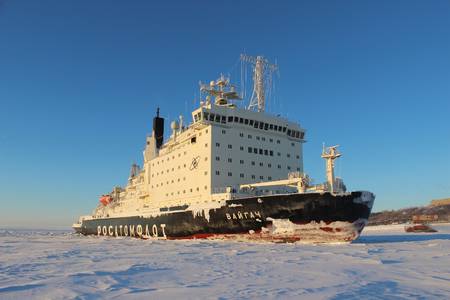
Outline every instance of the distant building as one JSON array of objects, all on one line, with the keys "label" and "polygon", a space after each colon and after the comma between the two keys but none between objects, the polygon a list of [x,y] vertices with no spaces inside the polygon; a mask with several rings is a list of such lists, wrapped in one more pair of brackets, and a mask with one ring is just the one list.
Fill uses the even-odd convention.
[{"label": "distant building", "polygon": [[430,204],[432,206],[437,206],[450,205],[450,198],[446,198],[444,199],[440,199],[432,200]]}]

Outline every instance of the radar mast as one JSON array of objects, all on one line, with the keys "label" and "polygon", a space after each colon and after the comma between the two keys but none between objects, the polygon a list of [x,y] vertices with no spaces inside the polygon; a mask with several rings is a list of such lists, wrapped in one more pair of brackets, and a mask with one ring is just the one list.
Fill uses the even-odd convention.
[{"label": "radar mast", "polygon": [[253,90],[252,94],[248,108],[250,110],[255,110],[255,109],[259,112],[265,112],[265,92],[266,84],[267,82],[269,87],[272,83],[272,74],[279,69],[276,64],[270,64],[268,60],[262,56],[256,56],[256,57],[245,55],[247,54],[241,54],[240,59],[244,62],[251,64],[253,68]]}]

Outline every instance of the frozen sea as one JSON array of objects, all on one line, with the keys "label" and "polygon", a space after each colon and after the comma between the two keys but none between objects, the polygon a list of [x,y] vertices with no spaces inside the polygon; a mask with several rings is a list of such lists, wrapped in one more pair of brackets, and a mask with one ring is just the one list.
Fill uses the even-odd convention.
[{"label": "frozen sea", "polygon": [[122,238],[85,237],[73,234],[69,231],[29,230],[0,229],[0,299],[182,299],[339,299],[450,299],[450,224],[435,226],[437,233],[405,233],[402,226],[367,227],[360,239],[353,243],[344,245],[262,244],[222,241],[157,241]]}]

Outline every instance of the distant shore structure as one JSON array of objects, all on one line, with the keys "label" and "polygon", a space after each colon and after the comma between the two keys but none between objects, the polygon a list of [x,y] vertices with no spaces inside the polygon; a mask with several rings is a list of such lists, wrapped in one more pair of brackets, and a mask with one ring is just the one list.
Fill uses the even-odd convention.
[{"label": "distant shore structure", "polygon": [[450,198],[446,198],[442,199],[437,199],[433,200],[430,202],[430,206],[439,206],[450,205]]}]

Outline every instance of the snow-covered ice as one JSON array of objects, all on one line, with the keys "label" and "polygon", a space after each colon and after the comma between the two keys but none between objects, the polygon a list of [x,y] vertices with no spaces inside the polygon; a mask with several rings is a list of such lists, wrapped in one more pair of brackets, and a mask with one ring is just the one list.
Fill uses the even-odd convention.
[{"label": "snow-covered ice", "polygon": [[180,298],[189,299],[268,298],[327,299],[450,299],[450,225],[435,226],[440,232],[429,234],[408,234],[403,231],[403,226],[367,227],[360,239],[351,244],[330,245],[278,244],[260,244],[220,241],[157,241],[120,238],[85,237],[73,234],[68,231],[52,231],[0,230],[0,299],[95,299],[99,298],[138,299],[169,299]]}]

